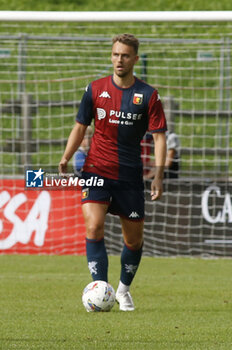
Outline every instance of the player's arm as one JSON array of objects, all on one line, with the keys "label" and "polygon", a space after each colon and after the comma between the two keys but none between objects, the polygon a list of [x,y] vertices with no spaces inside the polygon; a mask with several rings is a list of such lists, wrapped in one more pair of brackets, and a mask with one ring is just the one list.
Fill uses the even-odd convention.
[{"label": "player's arm", "polygon": [[175,157],[176,152],[175,149],[170,149],[167,151],[167,155],[165,164],[165,168],[169,169],[172,166],[174,157]]},{"label": "player's arm", "polygon": [[151,185],[151,200],[155,200],[159,199],[162,195],[163,189],[163,181],[164,171],[166,156],[166,137],[165,133],[161,132],[156,132],[158,133],[153,133],[154,144],[155,164],[156,164],[155,177],[152,182]]},{"label": "player's arm", "polygon": [[68,162],[71,158],[80,145],[84,137],[87,126],[87,125],[82,124],[77,122],[73,128],[68,139],[67,143],[66,148],[59,164],[59,173],[63,173],[67,172],[67,168]]}]

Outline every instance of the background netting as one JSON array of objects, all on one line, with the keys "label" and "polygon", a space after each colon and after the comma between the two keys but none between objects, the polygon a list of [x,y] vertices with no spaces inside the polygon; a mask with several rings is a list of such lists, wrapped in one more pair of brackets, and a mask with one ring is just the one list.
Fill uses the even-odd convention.
[{"label": "background netting", "polygon": [[[149,197],[149,181],[146,182],[146,212],[144,253],[150,255],[208,254],[225,256],[231,254],[232,224],[232,213],[230,179],[232,172],[231,88],[231,49],[232,27],[230,23],[126,23],[122,23],[98,24],[16,23],[0,23],[0,156],[1,178],[23,179],[25,166],[35,169],[57,167],[66,144],[67,138],[74,123],[79,104],[86,85],[91,81],[110,74],[112,70],[110,59],[111,41],[113,35],[125,32],[134,33],[140,40],[140,60],[135,69],[135,74],[157,88],[163,102],[168,122],[168,127],[178,135],[180,143],[181,166],[178,180],[165,182],[165,189],[163,198],[160,202],[152,203]],[[117,218],[109,215],[106,225],[106,233],[107,247],[110,253],[117,253],[121,247],[119,243],[120,224]],[[64,226],[63,235],[68,234]]]}]

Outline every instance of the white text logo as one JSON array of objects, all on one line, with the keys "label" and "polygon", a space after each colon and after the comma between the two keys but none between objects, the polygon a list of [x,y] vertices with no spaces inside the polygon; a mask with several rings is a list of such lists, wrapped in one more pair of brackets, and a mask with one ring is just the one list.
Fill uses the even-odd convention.
[{"label": "white text logo", "polygon": [[117,118],[132,120],[140,120],[142,118],[142,114],[130,113],[131,112],[126,113],[122,111],[120,111],[110,110],[110,118],[111,116],[115,116]]},{"label": "white text logo", "polygon": [[92,176],[88,179],[87,180],[80,178],[71,176],[68,178],[63,178],[49,177],[45,177],[44,183],[44,187],[48,189],[69,187],[76,187],[81,186],[79,187],[89,186],[93,187],[98,186],[103,186],[104,184],[104,179],[98,179],[97,176]]},{"label": "white text logo", "polygon": [[[36,246],[40,246],[44,245],[45,235],[48,228],[48,220],[50,208],[51,199],[49,193],[45,191],[41,192],[35,201],[26,218],[23,221],[16,213],[20,206],[27,202],[27,198],[24,193],[20,193],[16,195],[11,198],[10,194],[6,191],[0,192],[0,208],[5,207],[3,211],[4,216],[9,222],[13,224],[13,227],[10,234],[5,238],[0,240],[0,250],[8,249],[12,247],[17,243],[27,244],[30,240],[33,233],[35,232],[34,239],[34,243]],[[0,234],[4,232],[4,221],[0,219]]]},{"label": "white text logo", "polygon": [[210,223],[214,224],[217,223],[232,223],[232,205],[231,198],[229,193],[224,194],[224,202],[221,208],[222,209],[215,212],[212,207],[212,211],[210,214],[210,203],[209,205],[210,196],[212,197],[213,193],[215,193],[217,198],[223,198],[221,194],[221,189],[217,186],[209,186],[204,192],[202,196],[202,212],[204,219]]}]

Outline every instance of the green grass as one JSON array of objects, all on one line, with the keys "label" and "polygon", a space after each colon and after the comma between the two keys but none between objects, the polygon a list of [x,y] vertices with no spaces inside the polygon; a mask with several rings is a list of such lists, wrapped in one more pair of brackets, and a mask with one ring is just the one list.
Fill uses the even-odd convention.
[{"label": "green grass", "polygon": [[[15,349],[20,350],[67,350],[96,350],[100,349],[119,350],[230,350],[232,345],[232,335],[231,331],[232,323],[232,299],[231,295],[232,285],[231,274],[232,260],[208,260],[179,258],[175,259],[159,258],[143,258],[138,272],[131,289],[136,307],[135,311],[131,313],[119,312],[117,304],[110,313],[87,313],[81,304],[81,294],[84,287],[90,280],[86,265],[86,257],[66,256],[0,256],[1,267],[0,330],[0,350],[7,350]],[[115,288],[118,282],[119,268],[119,257],[110,257],[110,272],[109,279]]]},{"label": "green grass", "polygon": [[114,10],[123,11],[129,10],[140,11],[154,11],[195,10],[231,10],[231,3],[226,0],[221,1],[213,0],[209,2],[198,0],[187,1],[179,0],[174,1],[168,0],[158,0],[154,2],[153,0],[147,0],[145,3],[137,0],[130,0],[126,1],[120,0],[116,2],[112,0],[103,1],[85,0],[68,0],[64,2],[63,0],[42,0],[38,2],[34,2],[33,0],[21,0],[20,2],[16,0],[1,0],[0,9],[3,10],[23,10],[46,11],[50,10],[77,11],[110,11]]}]

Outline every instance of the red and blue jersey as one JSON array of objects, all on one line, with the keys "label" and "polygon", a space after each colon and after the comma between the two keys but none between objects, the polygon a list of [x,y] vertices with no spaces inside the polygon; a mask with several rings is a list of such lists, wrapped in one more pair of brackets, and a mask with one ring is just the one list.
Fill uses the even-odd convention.
[{"label": "red and blue jersey", "polygon": [[86,125],[90,125],[93,119],[95,127],[90,148],[84,167],[84,171],[98,174],[105,177],[117,180],[137,180],[142,178],[141,141],[147,129],[152,133],[157,132],[164,132],[167,130],[165,117],[161,102],[157,90],[144,82],[136,78],[134,84],[128,88],[121,88],[114,83],[112,75],[104,78],[94,81],[87,87],[82,99],[76,119],[77,122]]}]

